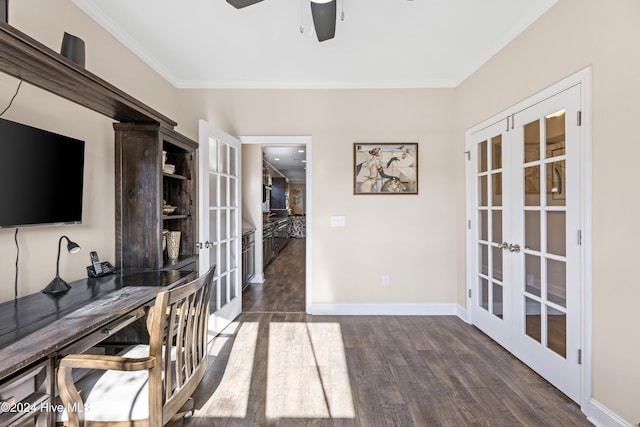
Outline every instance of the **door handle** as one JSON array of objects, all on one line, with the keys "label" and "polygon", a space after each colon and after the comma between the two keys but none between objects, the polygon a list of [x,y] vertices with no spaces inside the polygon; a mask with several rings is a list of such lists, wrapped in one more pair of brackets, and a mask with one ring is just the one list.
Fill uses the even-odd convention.
[{"label": "door handle", "polygon": [[203,247],[208,249],[214,246],[213,242],[206,241],[204,244],[202,242],[198,242],[196,243],[196,247],[199,249],[203,249]]},{"label": "door handle", "polygon": [[519,253],[521,248],[520,247],[519,245],[515,244],[510,244],[508,247],[509,251],[512,252]]},{"label": "door handle", "polygon": [[504,242],[497,247],[500,248],[504,250],[509,249],[509,244],[506,242]]}]

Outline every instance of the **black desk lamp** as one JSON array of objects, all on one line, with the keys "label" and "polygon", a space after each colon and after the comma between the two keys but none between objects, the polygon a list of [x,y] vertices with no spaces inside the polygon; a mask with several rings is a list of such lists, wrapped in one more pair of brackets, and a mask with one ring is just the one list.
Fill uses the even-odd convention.
[{"label": "black desk lamp", "polygon": [[62,240],[65,239],[67,240],[67,249],[69,253],[76,253],[80,251],[80,246],[76,243],[72,241],[66,236],[63,235],[59,240],[59,244],[57,257],[56,272],[56,276],[41,292],[52,295],[55,295],[66,292],[72,287],[59,276],[59,267],[61,248]]}]

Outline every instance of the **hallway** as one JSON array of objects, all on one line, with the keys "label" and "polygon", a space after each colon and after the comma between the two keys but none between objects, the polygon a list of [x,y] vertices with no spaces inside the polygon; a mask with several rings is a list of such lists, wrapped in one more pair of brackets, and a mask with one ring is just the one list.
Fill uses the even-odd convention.
[{"label": "hallway", "polygon": [[244,312],[211,344],[209,370],[194,395],[196,410],[193,418],[174,424],[182,426],[392,426],[591,426],[575,404],[477,329],[452,316],[309,316],[304,313],[304,240],[292,239],[278,259],[267,267],[265,284],[252,286],[244,295]]}]

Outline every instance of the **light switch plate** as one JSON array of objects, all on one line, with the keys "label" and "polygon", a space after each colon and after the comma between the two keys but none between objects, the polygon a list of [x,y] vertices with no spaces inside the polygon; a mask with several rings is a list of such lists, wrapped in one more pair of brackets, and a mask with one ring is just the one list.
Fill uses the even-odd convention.
[{"label": "light switch plate", "polygon": [[331,216],[331,226],[334,227],[345,227],[346,225],[346,220],[345,216]]}]

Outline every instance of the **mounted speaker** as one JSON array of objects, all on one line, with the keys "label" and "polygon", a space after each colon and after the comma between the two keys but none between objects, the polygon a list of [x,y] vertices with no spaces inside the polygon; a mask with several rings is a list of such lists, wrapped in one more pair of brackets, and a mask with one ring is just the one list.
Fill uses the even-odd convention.
[{"label": "mounted speaker", "polygon": [[85,68],[85,44],[83,40],[78,37],[65,32],[63,38],[61,49],[61,55],[69,59],[81,68]]},{"label": "mounted speaker", "polygon": [[227,0],[227,2],[236,8],[239,9],[255,4],[263,0]]},{"label": "mounted speaker", "polygon": [[335,36],[337,1],[335,0],[322,2],[321,0],[312,1],[311,2],[311,9],[315,30],[317,37],[320,42],[333,38]]}]

